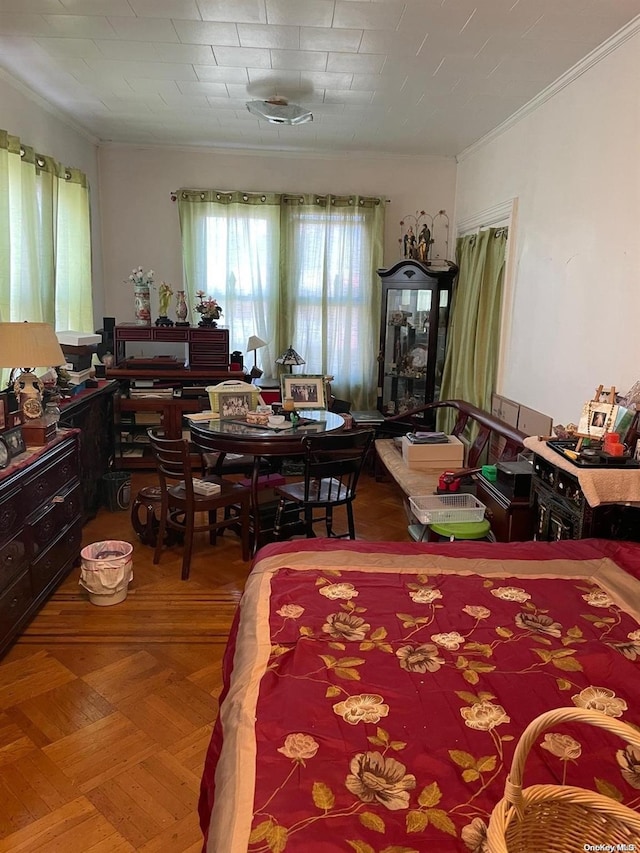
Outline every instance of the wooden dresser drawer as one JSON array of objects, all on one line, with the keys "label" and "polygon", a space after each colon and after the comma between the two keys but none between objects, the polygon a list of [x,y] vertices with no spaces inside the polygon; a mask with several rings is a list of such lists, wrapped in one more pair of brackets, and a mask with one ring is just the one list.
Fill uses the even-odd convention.
[{"label": "wooden dresser drawer", "polygon": [[23,505],[31,507],[38,507],[51,498],[72,479],[78,477],[78,458],[77,447],[75,443],[71,445],[61,445],[44,463],[40,461],[34,465],[34,474],[25,481],[23,493]]},{"label": "wooden dresser drawer", "polygon": [[10,635],[29,609],[34,597],[29,572],[25,570],[0,597],[0,644]]},{"label": "wooden dresser drawer", "polygon": [[81,516],[82,506],[82,496],[80,483],[76,481],[75,485],[60,491],[60,493],[37,510],[28,520],[33,551],[33,557],[35,557],[52,543],[62,531]]},{"label": "wooden dresser drawer", "polygon": [[82,534],[82,525],[80,517],[70,527],[66,528],[48,548],[40,553],[31,566],[31,577],[34,596],[39,596],[45,589],[58,581],[61,576],[65,574],[68,568],[77,556],[80,550]]},{"label": "wooden dresser drawer", "polygon": [[11,538],[22,524],[24,517],[24,505],[21,491],[17,489],[3,490],[0,496],[0,543],[4,542]]},{"label": "wooden dresser drawer", "polygon": [[15,537],[0,547],[0,592],[7,587],[27,564],[28,550],[27,538],[24,529],[20,529]]}]

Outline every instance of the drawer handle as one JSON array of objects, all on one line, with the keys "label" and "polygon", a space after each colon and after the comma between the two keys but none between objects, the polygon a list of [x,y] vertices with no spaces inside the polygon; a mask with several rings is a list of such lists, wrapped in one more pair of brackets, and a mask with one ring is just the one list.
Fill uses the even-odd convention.
[{"label": "drawer handle", "polygon": [[16,607],[19,602],[19,597],[17,596],[12,599],[12,600],[10,604],[10,610],[12,610]]}]

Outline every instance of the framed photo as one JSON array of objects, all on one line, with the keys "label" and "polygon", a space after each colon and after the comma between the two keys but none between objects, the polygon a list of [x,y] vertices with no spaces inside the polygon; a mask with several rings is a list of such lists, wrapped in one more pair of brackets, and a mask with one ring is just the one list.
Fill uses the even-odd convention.
[{"label": "framed photo", "polygon": [[618,416],[618,406],[614,404],[605,402],[598,402],[593,400],[585,403],[583,407],[578,427],[578,434],[582,436],[597,439],[601,439],[605,433],[613,430]]},{"label": "framed photo", "polygon": [[252,410],[252,392],[242,391],[222,391],[218,393],[218,407],[219,415],[221,419],[230,418],[242,418],[246,417],[247,413]]},{"label": "framed photo", "polygon": [[6,429],[7,425],[7,419],[8,415],[7,406],[7,401],[5,395],[0,394],[0,431]]},{"label": "framed photo", "polygon": [[26,447],[21,426],[17,426],[8,430],[3,433],[3,439],[9,451],[10,458],[13,458],[26,451]]},{"label": "framed photo", "polygon": [[326,409],[325,386],[325,379],[324,375],[287,374],[281,376],[281,391],[283,400],[289,397],[293,399],[296,409]]}]

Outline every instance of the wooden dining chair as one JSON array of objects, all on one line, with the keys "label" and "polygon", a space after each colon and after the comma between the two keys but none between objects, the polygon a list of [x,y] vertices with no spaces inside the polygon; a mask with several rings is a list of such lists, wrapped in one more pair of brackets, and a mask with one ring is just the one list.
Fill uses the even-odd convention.
[{"label": "wooden dining chair", "polygon": [[[219,489],[215,494],[205,495],[195,491],[189,444],[185,439],[168,439],[160,435],[153,429],[149,429],[148,434],[160,481],[161,501],[158,530],[153,561],[157,565],[164,546],[166,529],[180,531],[184,534],[182,576],[183,581],[189,578],[194,533],[208,531],[210,544],[215,545],[218,532],[232,526],[241,533],[242,557],[247,562],[250,558],[249,533],[250,491],[247,487],[216,476],[207,476],[201,481],[218,485]],[[207,513],[207,524],[196,523],[196,513]],[[218,521],[218,509],[226,509],[230,507],[231,511]]]},{"label": "wooden dining chair", "polygon": [[[327,537],[355,539],[353,508],[358,480],[375,434],[374,430],[354,430],[335,434],[309,434],[301,440],[304,451],[304,480],[277,487],[276,492],[280,498],[274,526],[274,535],[277,540],[297,532],[297,525],[284,522],[286,515],[291,513],[292,507],[297,506],[304,518],[304,530],[307,538],[315,537],[313,525],[324,520]],[[333,513],[338,506],[344,506],[347,514],[347,533],[337,534],[333,527]],[[317,516],[319,510],[324,514]]]}]

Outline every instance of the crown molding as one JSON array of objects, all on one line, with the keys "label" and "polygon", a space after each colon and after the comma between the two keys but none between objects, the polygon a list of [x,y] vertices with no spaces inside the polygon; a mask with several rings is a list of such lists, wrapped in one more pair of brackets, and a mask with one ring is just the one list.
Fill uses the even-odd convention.
[{"label": "crown molding", "polygon": [[503,122],[480,139],[460,152],[456,158],[458,163],[475,153],[511,128],[525,117],[534,112],[543,104],[552,98],[617,49],[640,31],[640,16],[637,16],[620,30],[604,42],[557,79]]},{"label": "crown molding", "polygon": [[513,213],[517,206],[517,198],[511,198],[478,212],[456,223],[456,234],[459,236],[485,228],[509,224]]}]

